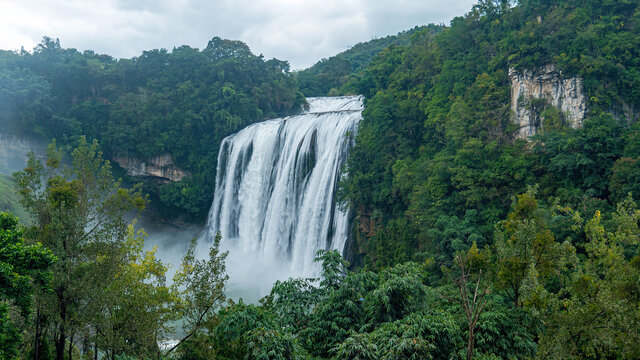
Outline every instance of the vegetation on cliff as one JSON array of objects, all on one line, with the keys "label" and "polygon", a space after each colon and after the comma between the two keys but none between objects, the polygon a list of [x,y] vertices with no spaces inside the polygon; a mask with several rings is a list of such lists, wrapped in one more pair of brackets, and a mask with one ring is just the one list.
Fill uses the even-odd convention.
[{"label": "vegetation on cliff", "polygon": [[10,131],[39,135],[48,141],[53,138],[63,145],[75,146],[82,135],[99,140],[107,158],[129,156],[143,160],[167,153],[171,154],[178,167],[192,174],[180,182],[161,185],[148,181],[146,189],[158,205],[163,204],[173,216],[183,213],[194,219],[203,219],[210,205],[214,188],[217,154],[221,139],[253,122],[300,110],[304,102],[286,62],[253,55],[247,46],[240,42],[213,38],[203,50],[183,46],[169,51],[164,49],[147,51],[132,59],[115,59],[110,56],[62,48],[58,40],[45,37],[32,53],[0,51],[0,124]]},{"label": "vegetation on cliff", "polygon": [[322,59],[309,68],[295,73],[295,77],[300,89],[305,96],[333,96],[350,92],[342,86],[363,73],[371,61],[383,50],[392,45],[408,45],[411,41],[412,34],[424,32],[437,33],[444,27],[432,25],[418,27],[392,35],[357,44],[343,52],[327,59]]},{"label": "vegetation on cliff", "polygon": [[[433,257],[450,262],[454,252],[468,247],[476,240],[479,247],[492,244],[494,224],[506,215],[512,198],[530,186],[538,186],[538,195],[547,206],[569,206],[590,217],[599,208],[607,222],[617,203],[631,193],[638,200],[637,169],[640,98],[635,95],[640,87],[640,64],[637,44],[640,40],[640,9],[637,3],[629,1],[558,1],[524,0],[513,6],[509,1],[480,1],[466,16],[454,19],[449,27],[434,35],[428,32],[413,34],[411,45],[387,47],[368,67],[360,78],[345,86],[355,88],[367,97],[364,114],[347,167],[342,189],[343,200],[357,212],[358,242],[364,263],[379,266]],[[563,113],[551,107],[542,111],[548,126],[530,141],[518,139],[510,108],[509,68],[529,68],[554,63],[565,75],[583,77],[588,112],[581,128],[570,128]]]}]

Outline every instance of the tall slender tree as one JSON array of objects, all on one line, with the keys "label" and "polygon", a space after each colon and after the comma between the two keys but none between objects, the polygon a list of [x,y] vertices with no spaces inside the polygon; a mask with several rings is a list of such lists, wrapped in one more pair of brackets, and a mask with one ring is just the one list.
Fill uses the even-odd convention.
[{"label": "tall slender tree", "polygon": [[443,268],[443,271],[455,286],[457,294],[453,295],[443,295],[443,298],[458,304],[463,310],[468,324],[466,359],[471,360],[474,354],[476,330],[481,315],[486,308],[487,298],[491,288],[486,279],[486,273],[483,275],[483,268],[486,268],[486,263],[485,255],[479,252],[475,242],[468,252],[460,252],[455,255],[454,259],[454,263],[451,269]]}]

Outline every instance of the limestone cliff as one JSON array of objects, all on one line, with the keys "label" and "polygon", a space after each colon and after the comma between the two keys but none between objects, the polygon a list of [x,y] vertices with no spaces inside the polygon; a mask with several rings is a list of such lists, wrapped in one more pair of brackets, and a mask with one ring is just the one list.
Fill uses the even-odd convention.
[{"label": "limestone cliff", "polygon": [[580,77],[565,78],[560,71],[556,69],[554,65],[548,65],[543,67],[523,70],[509,69],[509,77],[511,84],[511,108],[514,114],[516,123],[520,125],[519,137],[524,138],[534,135],[540,130],[544,128],[544,119],[541,114],[540,101],[557,108],[563,113],[566,123],[575,128],[581,127],[586,111],[586,102],[583,83]]},{"label": "limestone cliff", "polygon": [[126,156],[118,156],[114,157],[114,161],[121,167],[127,171],[128,175],[139,177],[151,177],[156,179],[161,182],[176,182],[182,180],[184,177],[189,175],[189,173],[177,167],[174,162],[173,157],[169,154],[162,154],[164,155],[155,156],[145,160],[136,157]]},{"label": "limestone cliff", "polygon": [[42,143],[32,139],[11,134],[0,133],[0,173],[11,174],[12,172],[22,170],[27,164],[27,155],[29,152],[33,152],[37,158],[42,158],[45,151],[45,145]]}]

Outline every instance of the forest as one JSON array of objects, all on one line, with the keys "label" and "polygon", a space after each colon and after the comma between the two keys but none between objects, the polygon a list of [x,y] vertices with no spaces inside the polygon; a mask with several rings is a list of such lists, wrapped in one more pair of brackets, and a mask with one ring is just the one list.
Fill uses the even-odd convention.
[{"label": "forest", "polygon": [[[57,139],[49,145],[45,159],[30,158],[27,168],[12,175],[16,193],[32,222],[26,225],[10,213],[0,213],[0,358],[31,359],[635,359],[640,357],[640,6],[633,0],[481,0],[467,13],[445,26],[429,25],[360,45],[302,71],[290,73],[287,62],[253,55],[243,43],[214,38],[203,51],[186,47],[144,52],[140,58],[115,60],[107,56],[61,48],[58,41],[46,37],[33,53],[2,52],[0,56],[0,103],[16,106],[0,112],[0,121],[16,131]],[[167,279],[167,267],[150,251],[143,251],[144,231],[123,219],[126,213],[140,212],[150,203],[164,203],[162,212],[202,219],[210,203],[218,145],[225,136],[263,118],[298,112],[308,96],[364,94],[366,107],[343,173],[338,200],[353,216],[351,243],[347,252],[319,250],[314,258],[323,268],[317,278],[293,278],[275,283],[269,294],[256,303],[229,300],[224,291],[228,279],[219,237],[211,244],[192,243],[173,279]],[[542,121],[534,137],[521,138],[513,118],[509,70],[522,71],[552,64],[567,78],[582,78],[587,112],[580,126],[572,126],[569,115],[543,99],[529,105]],[[168,152],[192,175],[179,183],[135,183],[107,160],[120,153],[146,157]],[[201,260],[194,253],[205,245],[209,256]]]},{"label": "forest", "polygon": [[[130,59],[115,59],[110,56],[62,48],[58,39],[46,38],[31,52],[0,51],[0,124],[10,132],[38,137],[47,141],[54,138],[69,149],[77,144],[81,136],[99,140],[107,159],[125,156],[143,159],[170,153],[178,167],[190,174],[181,181],[168,183],[145,181],[145,191],[150,194],[158,217],[174,217],[184,215],[185,221],[200,222],[205,216],[212,199],[218,150],[222,139],[252,123],[281,115],[299,111],[304,103],[304,97],[299,91],[286,62],[275,59],[267,60],[253,54],[244,43],[214,37],[202,51],[184,45],[169,52],[165,49],[144,51],[141,56]],[[127,176],[121,170],[118,175]]]}]

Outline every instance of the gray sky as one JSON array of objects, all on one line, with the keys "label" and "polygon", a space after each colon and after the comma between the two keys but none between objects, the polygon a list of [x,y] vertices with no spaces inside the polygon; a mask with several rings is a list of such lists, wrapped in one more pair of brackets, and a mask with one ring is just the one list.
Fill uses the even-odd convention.
[{"label": "gray sky", "polygon": [[470,10],[476,0],[214,0],[0,0],[0,49],[19,50],[21,46],[30,51],[45,35],[59,39],[63,48],[90,49],[120,58],[138,56],[144,50],[159,48],[171,49],[182,44],[202,49],[213,36],[242,41],[248,44],[254,53],[289,61],[293,69],[305,68],[319,60],[336,54],[358,43],[430,23],[448,23],[453,17],[463,15]]}]

